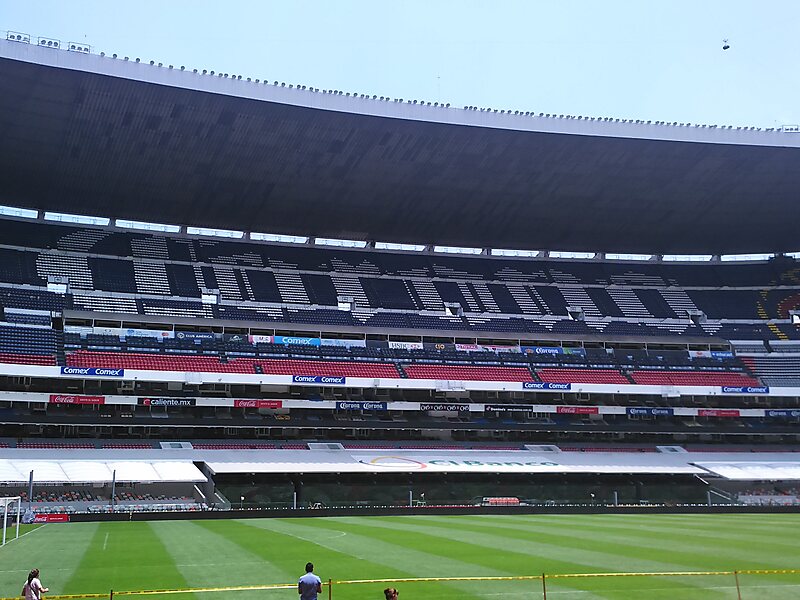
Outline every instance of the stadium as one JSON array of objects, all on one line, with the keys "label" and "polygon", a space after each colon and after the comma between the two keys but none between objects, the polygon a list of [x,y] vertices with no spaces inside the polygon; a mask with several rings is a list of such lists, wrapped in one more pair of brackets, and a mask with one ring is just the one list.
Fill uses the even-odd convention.
[{"label": "stadium", "polygon": [[561,598],[791,598],[800,586],[792,536],[800,500],[800,246],[796,223],[800,217],[800,135],[794,127],[765,129],[560,115],[442,104],[324,89],[95,53],[89,47],[9,31],[0,46],[0,506],[3,516],[3,596],[14,596],[34,560],[56,594],[87,598],[155,594],[292,597],[298,568],[312,557],[323,572],[327,597],[364,599],[392,585],[424,598],[554,595]]}]

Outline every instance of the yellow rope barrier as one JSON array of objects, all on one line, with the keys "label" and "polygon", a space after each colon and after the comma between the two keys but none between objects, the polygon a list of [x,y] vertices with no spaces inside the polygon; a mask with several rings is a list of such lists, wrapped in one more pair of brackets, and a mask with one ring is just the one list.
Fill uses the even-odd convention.
[{"label": "yellow rope barrier", "polygon": [[[350,580],[331,580],[332,585],[376,584],[463,581],[529,581],[547,579],[562,579],[626,577],[711,576],[752,575],[800,575],[800,569],[752,569],[733,571],[684,571],[662,572],[616,572],[592,573],[551,574],[523,576],[430,577]],[[210,592],[255,591],[286,589],[296,589],[297,583],[275,584],[174,589],[113,591],[113,596],[136,596],[182,594]],[[110,593],[88,593],[84,594],[48,595],[45,600],[69,600],[109,598]],[[20,600],[14,597],[0,597],[0,600]]]}]

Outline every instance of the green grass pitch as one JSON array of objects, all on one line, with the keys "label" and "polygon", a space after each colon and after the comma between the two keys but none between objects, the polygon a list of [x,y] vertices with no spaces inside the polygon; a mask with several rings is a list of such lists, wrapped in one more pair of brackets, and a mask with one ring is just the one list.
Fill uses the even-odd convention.
[{"label": "green grass pitch", "polygon": [[[128,590],[238,586],[296,582],[307,561],[313,561],[322,580],[400,579],[418,577],[469,577],[611,572],[712,571],[800,568],[800,514],[768,515],[638,515],[422,516],[176,521],[50,524],[31,531],[0,549],[0,598],[18,595],[29,569],[40,567],[42,581],[55,595]],[[661,576],[547,580],[548,599],[707,600],[738,598],[733,576]],[[543,598],[541,581],[457,581],[395,584],[403,600],[439,600],[505,598]],[[745,575],[740,578],[743,600],[800,599],[800,575]],[[268,600],[299,597],[293,589],[278,590],[210,592],[151,597],[166,600]],[[334,584],[332,597],[338,600],[381,599],[384,583]]]}]

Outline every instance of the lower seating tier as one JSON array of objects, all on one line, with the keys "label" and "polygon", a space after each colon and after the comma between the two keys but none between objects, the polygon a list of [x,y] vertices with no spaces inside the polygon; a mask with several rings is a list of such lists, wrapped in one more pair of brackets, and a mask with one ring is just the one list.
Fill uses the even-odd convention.
[{"label": "lower seating tier", "polygon": [[537,371],[539,378],[544,382],[571,383],[621,384],[628,385],[631,383],[620,371],[609,369],[552,369],[547,368]]},{"label": "lower seating tier", "polygon": [[760,386],[761,384],[758,380],[746,374],[729,372],[695,371],[640,370],[632,372],[631,376],[637,384],[648,385],[702,386]]},{"label": "lower seating tier", "polygon": [[532,374],[527,368],[476,366],[414,364],[403,367],[409,378],[416,379],[450,380],[455,381],[499,381],[520,382],[533,380]]},{"label": "lower seating tier", "polygon": [[81,350],[67,355],[68,366],[145,370],[253,374],[260,373],[278,375],[337,376],[371,378],[399,378],[400,374],[394,365],[386,363],[330,361],[235,358],[222,363],[218,357],[208,356],[190,356],[151,354],[138,354],[115,352],[94,352]]}]

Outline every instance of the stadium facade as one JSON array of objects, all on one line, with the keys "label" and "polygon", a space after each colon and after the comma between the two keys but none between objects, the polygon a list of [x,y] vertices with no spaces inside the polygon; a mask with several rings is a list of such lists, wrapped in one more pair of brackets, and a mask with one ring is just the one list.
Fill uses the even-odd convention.
[{"label": "stadium facade", "polygon": [[[374,480],[435,489],[438,475],[454,477],[481,498],[493,490],[530,490],[536,482],[608,476],[636,490],[633,500],[642,501],[641,479],[685,485],[694,501],[699,491],[730,495],[756,480],[793,481],[800,476],[795,454],[800,416],[800,267],[791,253],[800,249],[796,231],[800,135],[791,131],[639,122],[443,106],[262,81],[16,41],[0,41],[0,205],[0,481],[17,493],[35,471],[38,481],[79,486],[83,497],[41,500],[42,508],[94,506],[89,486],[152,483],[138,503],[190,507],[224,503],[215,482],[244,493],[270,481],[308,502],[337,500],[330,490],[313,494],[346,473],[356,487]],[[708,254],[706,264],[662,260],[666,254]],[[763,252],[766,260],[724,263],[721,256]],[[563,251],[590,251],[585,260],[558,258]],[[634,253],[648,260],[621,260],[620,253]]]}]

